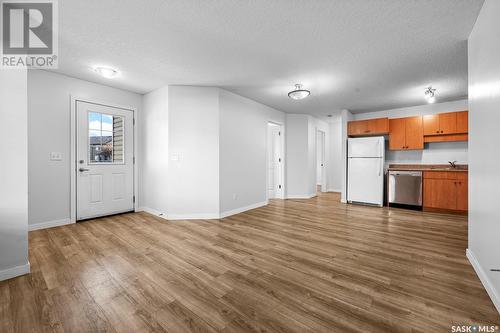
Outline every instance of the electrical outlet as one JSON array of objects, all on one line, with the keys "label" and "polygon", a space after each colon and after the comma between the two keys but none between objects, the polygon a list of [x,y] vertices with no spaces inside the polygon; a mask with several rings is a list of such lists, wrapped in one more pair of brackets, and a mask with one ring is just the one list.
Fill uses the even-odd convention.
[{"label": "electrical outlet", "polygon": [[60,152],[51,152],[50,155],[50,160],[53,161],[61,161],[62,159],[62,153]]}]

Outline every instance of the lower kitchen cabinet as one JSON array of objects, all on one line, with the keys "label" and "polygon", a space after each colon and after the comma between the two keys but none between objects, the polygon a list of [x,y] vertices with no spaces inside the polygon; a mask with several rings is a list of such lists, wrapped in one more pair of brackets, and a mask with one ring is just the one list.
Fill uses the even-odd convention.
[{"label": "lower kitchen cabinet", "polygon": [[435,208],[452,210],[456,210],[456,181],[445,179],[424,179],[424,196],[423,201],[424,207],[429,208]]},{"label": "lower kitchen cabinet", "polygon": [[462,212],[466,212],[468,209],[468,178],[467,173],[463,172],[431,171],[424,172],[423,197],[423,203],[424,209],[431,210],[438,210]]},{"label": "lower kitchen cabinet", "polygon": [[440,171],[426,171],[424,174],[424,197],[423,199],[424,209],[433,210],[441,210],[462,212],[466,212],[468,209],[468,178],[466,172]]},{"label": "lower kitchen cabinet", "polygon": [[467,175],[464,176],[466,176],[464,180],[458,180],[457,187],[457,205],[456,209],[460,211],[467,211],[468,209],[468,184]]}]

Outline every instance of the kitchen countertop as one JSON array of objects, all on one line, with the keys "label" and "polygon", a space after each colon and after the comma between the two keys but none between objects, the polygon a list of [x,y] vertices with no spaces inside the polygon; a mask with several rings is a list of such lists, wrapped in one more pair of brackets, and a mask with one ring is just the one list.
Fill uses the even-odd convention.
[{"label": "kitchen countertop", "polygon": [[454,169],[448,164],[390,164],[388,168],[389,171],[437,171],[460,172],[468,172],[468,165],[457,165]]}]

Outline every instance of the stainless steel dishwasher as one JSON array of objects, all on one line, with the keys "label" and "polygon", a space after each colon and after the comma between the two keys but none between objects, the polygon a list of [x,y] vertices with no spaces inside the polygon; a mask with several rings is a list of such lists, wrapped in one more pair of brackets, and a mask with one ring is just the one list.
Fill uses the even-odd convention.
[{"label": "stainless steel dishwasher", "polygon": [[389,206],[405,206],[420,209],[422,208],[422,171],[389,171],[388,176],[388,200]]}]

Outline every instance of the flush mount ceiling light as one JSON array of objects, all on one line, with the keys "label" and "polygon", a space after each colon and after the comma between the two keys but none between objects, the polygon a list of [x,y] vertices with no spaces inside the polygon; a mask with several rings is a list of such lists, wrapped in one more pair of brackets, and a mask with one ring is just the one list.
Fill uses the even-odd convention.
[{"label": "flush mount ceiling light", "polygon": [[426,99],[428,103],[434,103],[435,101],[435,93],[436,89],[434,89],[430,86],[431,87],[426,88],[424,93],[425,99]]},{"label": "flush mount ceiling light", "polygon": [[308,90],[302,89],[302,85],[300,84],[295,84],[295,90],[289,92],[288,95],[291,99],[298,100],[304,99],[310,95],[310,91]]},{"label": "flush mount ceiling light", "polygon": [[110,79],[115,77],[118,73],[118,71],[112,68],[106,67],[95,67],[94,70],[95,72],[104,77]]}]

